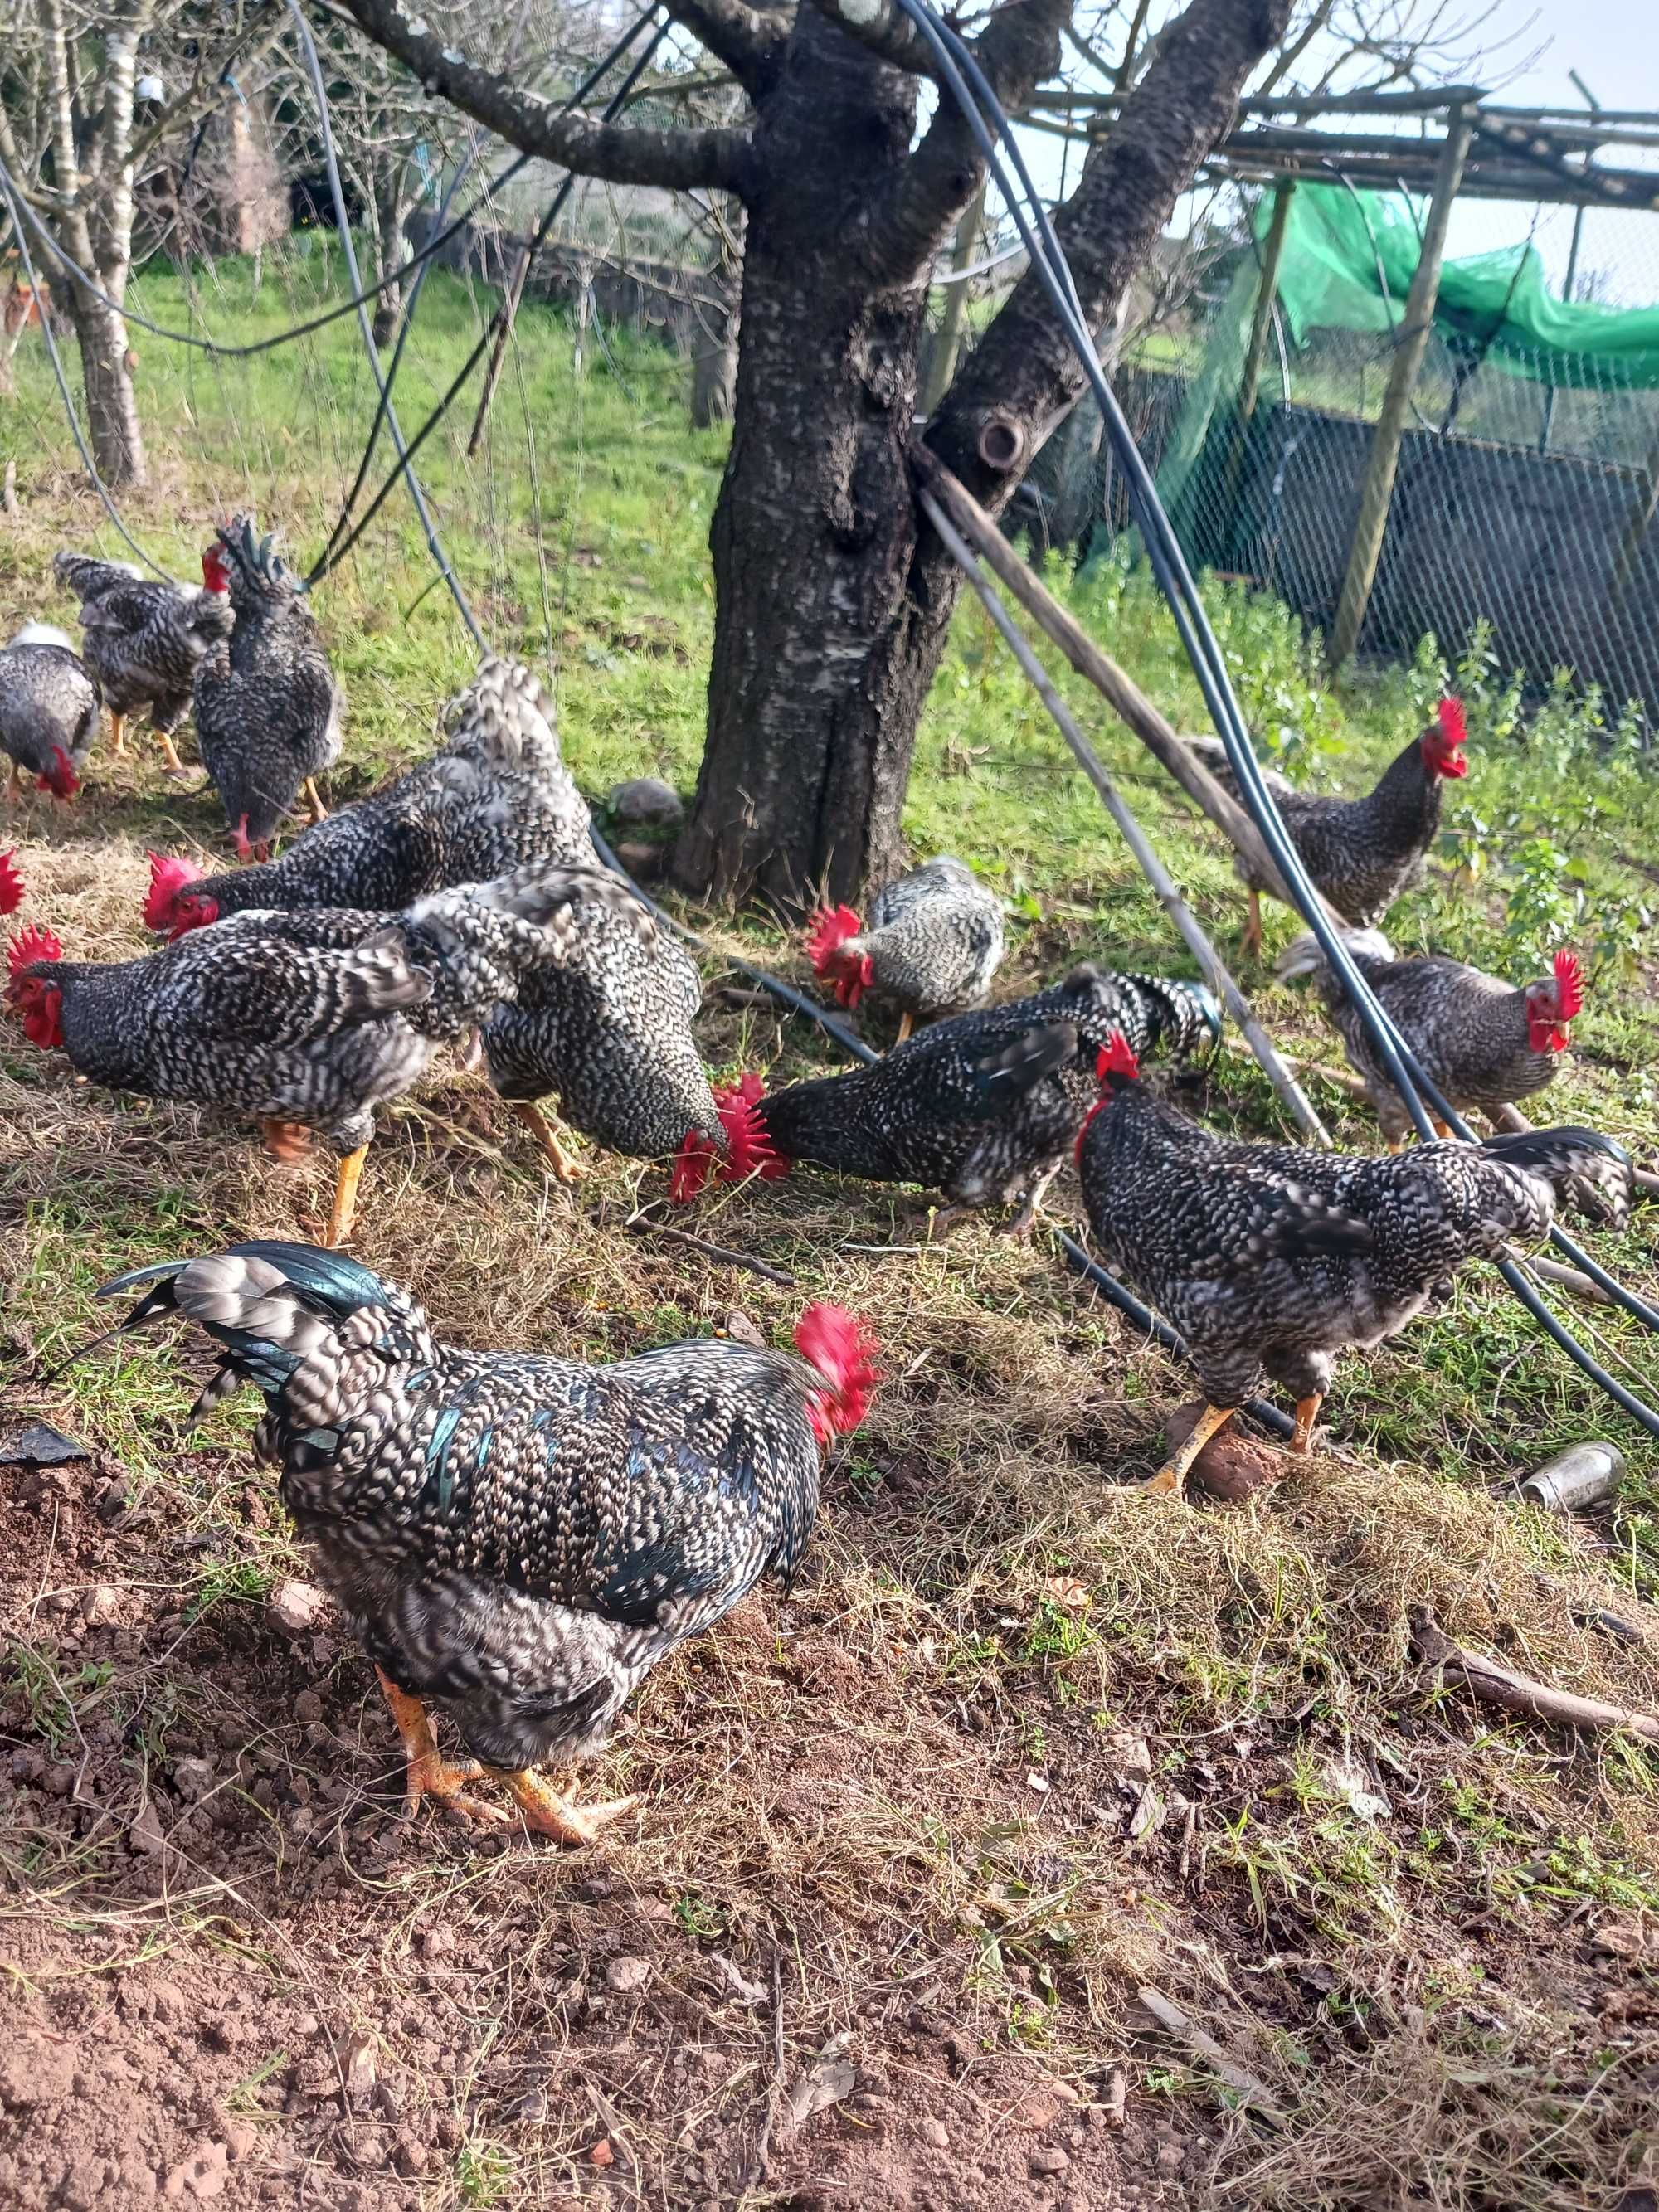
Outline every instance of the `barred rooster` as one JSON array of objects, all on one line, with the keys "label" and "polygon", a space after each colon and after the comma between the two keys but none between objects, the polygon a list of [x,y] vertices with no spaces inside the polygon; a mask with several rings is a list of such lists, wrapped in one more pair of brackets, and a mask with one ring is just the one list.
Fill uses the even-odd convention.
[{"label": "barred rooster", "polygon": [[204,658],[195,673],[195,720],[202,759],[219,792],[240,858],[264,858],[302,792],[317,822],[326,813],[313,779],[339,758],[345,697],[330,667],[317,626],[295,574],[274,551],[272,538],[256,538],[252,518],[238,515],[204,553],[204,575],[225,575],[235,625]]},{"label": "barred rooster", "polygon": [[1091,1223],[1103,1255],[1184,1337],[1207,1399],[1191,1436],[1146,1487],[1178,1495],[1198,1452],[1268,1376],[1294,1393],[1297,1410],[1291,1449],[1306,1451],[1340,1350],[1376,1346],[1405,1328],[1444,1279],[1469,1260],[1501,1258],[1509,1242],[1540,1243],[1564,1200],[1595,1206],[1620,1224],[1628,1215],[1632,1179],[1628,1155],[1611,1139],[1583,1128],[1562,1127],[1492,1138],[1479,1146],[1431,1142],[1394,1157],[1364,1157],[1217,1139],[1152,1095],[1139,1081],[1136,1056],[1120,1036],[1101,1056],[1102,1097],[1078,1141],[1079,1169]]},{"label": "barred rooster", "polygon": [[532,864],[495,882],[431,894],[397,915],[319,908],[291,915],[254,912],[214,924],[143,958],[119,963],[71,963],[52,932],[27,929],[9,945],[8,999],[32,1042],[64,1050],[81,1073],[112,1088],[228,1108],[258,1120],[270,1152],[283,1161],[300,1156],[317,1130],[339,1159],[327,1241],[337,1246],[349,1232],[376,1108],[404,1092],[424,1073],[437,1044],[465,1034],[539,966],[568,959],[580,945],[579,908],[626,908],[629,925],[650,936],[655,926],[614,876]]},{"label": "barred rooster", "polygon": [[961,861],[940,855],[888,884],[872,901],[867,925],[844,904],[816,915],[805,944],[815,973],[833,982],[839,1004],[854,1009],[866,993],[896,1003],[901,1012],[896,1042],[905,1042],[916,1022],[969,1009],[984,1000],[1004,951],[1002,904]]},{"label": "barred rooster", "polygon": [[25,773],[34,775],[40,789],[66,800],[78,789],[82,770],[98,732],[100,717],[100,690],[67,635],[52,625],[27,624],[0,653],[0,748],[12,762],[5,793],[9,802],[20,794]]},{"label": "barred rooster", "polygon": [[[281,1495],[373,1661],[405,1750],[408,1802],[429,1796],[464,1818],[502,1824],[509,1816],[467,1792],[480,1773],[504,1782],[532,1831],[581,1845],[638,1801],[575,1806],[531,1770],[544,1763],[566,1765],[602,1748],[624,1703],[648,1672],[682,1642],[708,1629],[768,1573],[793,1577],[813,1527],[824,1451],[862,1419],[875,1380],[872,1348],[853,1317],[831,1305],[809,1307],[794,1334],[799,1357],[711,1340],[690,1340],[604,1366],[524,1353],[466,1351],[439,1340],[415,1299],[347,1257],[287,1243],[244,1243],[221,1255],[143,1268],[106,1285],[105,1297],[143,1288],[125,1329],[177,1312],[220,1346],[218,1368],[196,1412],[251,1381],[266,1401],[255,1449],[281,1468]],[[452,1764],[437,1749],[427,1704],[451,1717],[471,1759]]]},{"label": "barred rooster", "polygon": [[[718,1095],[732,1158],[719,1171],[726,1181],[746,1170],[774,1176],[797,1159],[877,1182],[906,1182],[939,1189],[951,1201],[940,1220],[983,1207],[1023,1201],[1008,1232],[1028,1233],[1049,1183],[1063,1165],[1095,1092],[1093,1073],[1099,1053],[1115,1030],[1131,1034],[1143,1052],[1158,1044],[1184,1058],[1203,1037],[1219,1035],[1219,1012],[1207,990],[1193,983],[1107,972],[1085,964],[1037,994],[939,1022],[868,1066],[794,1085],[768,1097],[754,1075]],[[706,1141],[693,1138],[683,1147],[673,1191],[682,1200],[697,1195],[717,1162]]]},{"label": "barred rooster", "polygon": [[169,774],[185,775],[172,738],[191,704],[197,671],[206,653],[230,635],[234,619],[224,566],[204,556],[202,587],[145,580],[129,564],[64,551],[54,557],[54,574],[81,601],[84,659],[111,713],[113,753],[123,757],[125,720],[147,708]]},{"label": "barred rooster", "polygon": [[[1355,800],[1301,793],[1274,772],[1265,774],[1288,833],[1318,890],[1347,921],[1364,927],[1378,922],[1396,899],[1420,878],[1429,848],[1439,830],[1443,782],[1468,773],[1465,714],[1459,701],[1449,697],[1441,701],[1435,720],[1401,751],[1369,795]],[[1254,955],[1261,945],[1261,892],[1272,887],[1253,878],[1242,855],[1234,863],[1249,890],[1249,915],[1243,949]],[[1239,794],[1218,739],[1190,738],[1186,741],[1204,757],[1206,766],[1236,798]]]},{"label": "barred rooster", "polygon": [[[1379,931],[1348,933],[1348,952],[1442,1097],[1460,1111],[1474,1107],[1494,1119],[1501,1109],[1548,1086],[1570,1040],[1568,1025],[1583,1007],[1583,979],[1579,962],[1570,950],[1555,955],[1552,975],[1516,988],[1464,963],[1437,955],[1401,960]],[[1277,967],[1281,979],[1313,975],[1352,1066],[1362,1079],[1391,1151],[1413,1133],[1412,1119],[1377,1057],[1368,1031],[1310,934],[1290,946]],[[1439,1134],[1450,1133],[1436,1118]]]},{"label": "barred rooster", "polygon": [[550,702],[527,667],[490,658],[448,709],[448,738],[441,750],[380,793],[349,805],[307,829],[277,859],[209,876],[188,859],[154,854],[144,921],[149,928],[171,937],[245,909],[342,906],[395,909],[434,890],[492,878],[532,860],[546,860],[576,867],[598,867],[586,804],[560,757]]}]

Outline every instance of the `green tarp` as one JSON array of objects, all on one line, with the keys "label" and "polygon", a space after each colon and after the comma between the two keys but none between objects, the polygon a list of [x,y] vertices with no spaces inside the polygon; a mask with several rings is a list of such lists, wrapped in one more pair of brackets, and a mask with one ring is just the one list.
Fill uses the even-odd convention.
[{"label": "green tarp", "polygon": [[[1449,342],[1481,349],[1489,362],[1515,374],[1563,386],[1659,388],[1659,307],[1626,309],[1594,302],[1565,303],[1550,294],[1540,256],[1529,245],[1444,263],[1434,321]],[[1383,333],[1399,322],[1419,255],[1419,236],[1411,203],[1401,196],[1351,191],[1340,185],[1298,184],[1294,191],[1279,274],[1278,299],[1296,344],[1320,328]],[[1265,193],[1255,211],[1256,237],[1264,238],[1271,216],[1272,194]]]}]

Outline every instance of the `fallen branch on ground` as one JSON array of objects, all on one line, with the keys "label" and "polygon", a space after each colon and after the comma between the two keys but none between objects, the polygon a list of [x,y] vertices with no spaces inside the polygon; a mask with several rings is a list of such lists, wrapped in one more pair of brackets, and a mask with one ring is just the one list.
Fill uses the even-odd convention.
[{"label": "fallen branch on ground", "polygon": [[1142,1986],[1136,1991],[1139,2002],[1164,2030],[1199,2056],[1219,2079],[1261,2117],[1277,2127],[1286,2124],[1289,2117],[1262,2082],[1229,2057],[1221,2045],[1174,2002],[1152,1986]]},{"label": "fallen branch on ground", "polygon": [[779,1286],[792,1290],[799,1287],[796,1276],[755,1255],[715,1244],[657,1219],[647,1213],[635,1215],[626,1225],[636,1233],[648,1231],[677,1243],[714,1261],[747,1269]]},{"label": "fallen branch on ground", "polygon": [[1412,1641],[1420,1657],[1446,1680],[1462,1683],[1477,1700],[1518,1715],[1566,1726],[1603,1731],[1624,1729],[1648,1742],[1659,1743],[1659,1717],[1564,1691],[1521,1674],[1492,1656],[1459,1645],[1442,1630],[1427,1607],[1413,1607],[1410,1616]]}]

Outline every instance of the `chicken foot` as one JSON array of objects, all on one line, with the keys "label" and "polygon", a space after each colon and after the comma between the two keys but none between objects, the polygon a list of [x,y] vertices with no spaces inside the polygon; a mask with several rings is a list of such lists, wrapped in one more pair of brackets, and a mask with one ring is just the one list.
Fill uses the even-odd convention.
[{"label": "chicken foot", "polygon": [[531,1133],[538,1148],[549,1162],[557,1179],[568,1184],[581,1180],[584,1171],[580,1164],[562,1146],[554,1127],[534,1101],[514,1102],[512,1111]]},{"label": "chicken foot", "polygon": [[1142,1496],[1182,1496],[1188,1471],[1207,1443],[1232,1418],[1237,1407],[1220,1407],[1206,1403],[1191,1433],[1152,1477],[1136,1486],[1135,1494]]},{"label": "chicken foot", "polygon": [[432,1796],[459,1817],[484,1825],[507,1826],[510,1818],[504,1811],[468,1796],[464,1785],[485,1771],[475,1760],[453,1764],[444,1759],[434,1737],[428,1717],[421,1700],[400,1690],[382,1670],[376,1668],[377,1679],[401,1739],[405,1754],[405,1810],[412,1818],[424,1796]]},{"label": "chicken foot", "polygon": [[154,732],[161,748],[166,772],[171,777],[187,780],[191,772],[181,759],[175,747],[171,732],[159,729]]},{"label": "chicken foot", "polygon": [[1262,922],[1260,892],[1252,886],[1248,891],[1248,911],[1246,926],[1241,939],[1240,951],[1246,957],[1255,957],[1260,954],[1262,942]]},{"label": "chicken foot", "polygon": [[311,813],[313,826],[328,818],[328,811],[320,796],[314,778],[308,777],[304,780],[301,789]]},{"label": "chicken foot", "polygon": [[112,756],[118,759],[125,757],[125,714],[111,708],[110,714]]},{"label": "chicken foot", "polygon": [[895,1039],[895,1047],[903,1044],[912,1034],[915,1025],[914,1013],[907,1008],[902,1014]]},{"label": "chicken foot", "polygon": [[342,1249],[355,1224],[358,1186],[368,1147],[363,1145],[338,1160],[336,1185],[325,1243],[328,1249]]},{"label": "chicken foot", "polygon": [[575,1805],[529,1769],[514,1771],[486,1766],[481,1771],[505,1784],[514,1798],[529,1828],[566,1845],[587,1846],[596,1842],[599,1829],[634,1809],[641,1801],[637,1795],[584,1806]]},{"label": "chicken foot", "polygon": [[509,1826],[511,1815],[468,1795],[465,1784],[481,1777],[501,1781],[512,1793],[530,1829],[567,1845],[591,1846],[601,1828],[635,1808],[640,1802],[637,1795],[583,1807],[573,1804],[531,1771],[499,1769],[470,1759],[450,1763],[440,1753],[423,1702],[400,1689],[377,1667],[377,1679],[404,1745],[405,1755],[405,1806],[411,1817],[427,1796],[438,1800],[447,1812],[482,1825]]},{"label": "chicken foot", "polygon": [[1309,1451],[1316,1422],[1323,1401],[1323,1393],[1315,1393],[1301,1398],[1297,1401],[1294,1430],[1287,1449],[1292,1453],[1304,1454]]}]

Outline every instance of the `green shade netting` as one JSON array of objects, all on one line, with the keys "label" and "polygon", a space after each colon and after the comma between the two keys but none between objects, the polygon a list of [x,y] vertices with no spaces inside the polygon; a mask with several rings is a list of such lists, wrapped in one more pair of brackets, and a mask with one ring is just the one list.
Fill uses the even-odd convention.
[{"label": "green shade netting", "polygon": [[[1434,323],[1449,341],[1479,346],[1495,367],[1561,386],[1659,388],[1659,307],[1629,309],[1594,302],[1565,303],[1550,293],[1541,258],[1525,246],[1445,262],[1441,276]],[[1319,328],[1383,333],[1400,322],[1419,255],[1419,228],[1407,198],[1303,183],[1293,193],[1279,279],[1279,301],[1297,345]],[[1264,193],[1254,214],[1256,237],[1262,240],[1271,220],[1272,195]]]},{"label": "green shade netting", "polygon": [[[1659,307],[1631,310],[1590,302],[1566,304],[1549,293],[1541,258],[1524,245],[1443,264],[1433,320],[1449,346],[1514,376],[1568,388],[1659,390]],[[1418,222],[1408,198],[1302,182],[1293,191],[1276,293],[1288,340],[1298,349],[1316,331],[1334,330],[1385,335],[1399,325],[1421,249]],[[1191,520],[1185,511],[1213,422],[1231,411],[1237,394],[1259,283],[1259,258],[1245,255],[1207,332],[1205,356],[1157,475],[1159,495],[1180,530]],[[1258,244],[1271,223],[1273,195],[1261,194],[1252,217]],[[1270,393],[1277,382],[1271,348],[1264,389]]]}]

